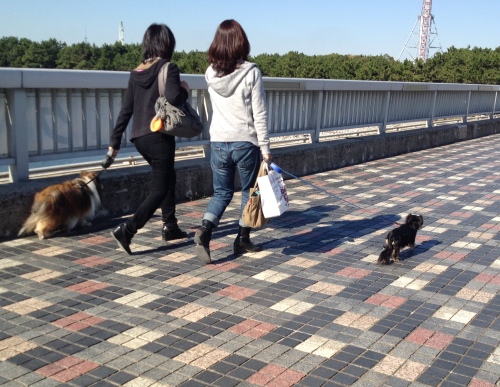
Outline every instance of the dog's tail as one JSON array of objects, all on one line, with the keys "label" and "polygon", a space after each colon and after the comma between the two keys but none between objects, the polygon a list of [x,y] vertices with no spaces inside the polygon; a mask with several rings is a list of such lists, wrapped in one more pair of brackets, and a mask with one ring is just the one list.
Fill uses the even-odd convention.
[{"label": "dog's tail", "polygon": [[385,265],[391,264],[392,262],[391,255],[392,257],[392,251],[393,249],[391,245],[390,244],[386,244],[384,247],[383,251],[381,252],[377,261],[377,263]]},{"label": "dog's tail", "polygon": [[36,214],[32,213],[30,215],[24,223],[18,234],[18,236],[20,236],[32,233],[35,229],[38,221],[38,217]]},{"label": "dog's tail", "polygon": [[35,231],[39,221],[46,220],[43,214],[47,207],[46,203],[42,201],[35,201],[32,206],[30,215],[29,216],[24,223],[22,227],[18,233],[18,236],[29,234]]}]

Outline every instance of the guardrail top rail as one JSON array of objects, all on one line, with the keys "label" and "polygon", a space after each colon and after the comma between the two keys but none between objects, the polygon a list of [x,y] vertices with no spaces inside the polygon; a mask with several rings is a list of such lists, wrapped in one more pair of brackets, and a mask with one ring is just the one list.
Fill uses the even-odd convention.
[{"label": "guardrail top rail", "polygon": [[[102,155],[108,144],[109,136],[119,113],[129,77],[129,72],[37,69],[0,68],[0,168],[7,168],[10,182],[28,180],[32,163],[53,160],[64,162],[76,158]],[[492,118],[500,109],[500,102],[497,97],[500,86],[493,85],[437,84],[428,83],[298,79],[264,77],[268,108],[268,128],[272,138],[307,136],[314,142],[319,142],[324,134],[334,133],[350,133],[357,128],[375,128],[376,133],[383,135],[388,125],[424,120],[431,127],[436,120],[456,117],[463,122],[467,122],[468,117],[474,115]],[[207,147],[209,140],[208,128],[210,124],[211,108],[204,75],[182,75],[182,79],[188,82],[191,89],[190,102],[199,111],[206,128],[203,135],[192,139],[177,139],[178,147]],[[129,129],[123,139],[123,149],[134,149],[128,139]]]}]

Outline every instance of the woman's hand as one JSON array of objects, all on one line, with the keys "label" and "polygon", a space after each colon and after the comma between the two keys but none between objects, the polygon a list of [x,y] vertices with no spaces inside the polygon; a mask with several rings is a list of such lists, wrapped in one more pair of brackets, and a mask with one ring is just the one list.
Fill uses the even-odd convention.
[{"label": "woman's hand", "polygon": [[267,162],[269,165],[272,161],[272,156],[269,152],[269,154],[263,154],[263,160]]},{"label": "woman's hand", "polygon": [[111,157],[114,158],[116,158],[117,153],[118,155],[118,150],[113,149],[115,148],[110,147],[109,146],[108,151],[112,151],[113,152]]},{"label": "woman's hand", "polygon": [[118,150],[116,150],[111,147],[109,147],[108,150],[108,152],[103,160],[102,160],[101,164],[102,168],[106,169],[110,167],[113,163],[116,156],[118,152]]}]

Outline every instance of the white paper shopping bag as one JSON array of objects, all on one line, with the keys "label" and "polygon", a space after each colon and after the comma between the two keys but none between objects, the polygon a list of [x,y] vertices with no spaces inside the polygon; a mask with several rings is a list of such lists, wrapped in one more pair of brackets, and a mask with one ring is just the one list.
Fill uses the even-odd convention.
[{"label": "white paper shopping bag", "polygon": [[257,181],[260,193],[263,213],[265,218],[271,218],[279,216],[289,209],[289,202],[285,184],[282,175],[274,170],[270,169],[267,174],[269,175],[258,177]]}]

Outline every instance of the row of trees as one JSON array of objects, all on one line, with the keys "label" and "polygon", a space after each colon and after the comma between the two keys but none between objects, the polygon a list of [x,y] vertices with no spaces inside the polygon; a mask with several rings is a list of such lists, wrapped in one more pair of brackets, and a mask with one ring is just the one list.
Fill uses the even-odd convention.
[{"label": "row of trees", "polygon": [[[387,55],[372,56],[331,54],[310,56],[295,52],[290,52],[284,55],[272,54],[261,54],[250,59],[260,67],[264,76],[296,78],[397,81],[462,83],[487,84],[500,84],[500,47],[493,49],[473,47],[459,48],[451,47],[445,52],[437,53],[426,61],[398,61]],[[75,69],[129,71],[136,67],[141,59],[141,44],[122,44],[118,42],[111,45],[105,44],[100,47],[85,42],[69,45],[53,39],[37,42],[25,38],[5,37],[0,39],[0,67]],[[173,61],[177,63],[182,73],[191,74],[203,74],[208,66],[207,53],[198,51],[174,53]]]}]

